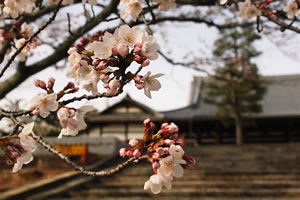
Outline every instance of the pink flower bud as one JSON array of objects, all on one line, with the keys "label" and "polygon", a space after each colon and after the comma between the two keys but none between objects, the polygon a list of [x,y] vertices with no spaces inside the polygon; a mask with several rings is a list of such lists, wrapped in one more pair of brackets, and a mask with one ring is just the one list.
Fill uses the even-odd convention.
[{"label": "pink flower bud", "polygon": [[143,61],[141,65],[144,67],[148,66],[150,64],[150,60],[148,59],[147,59]]},{"label": "pink flower bud", "polygon": [[46,89],[46,83],[43,81],[39,81],[39,87],[43,89]]},{"label": "pink flower bud", "polygon": [[144,83],[135,83],[136,88],[139,89],[139,90],[144,88]]},{"label": "pink flower bud", "polygon": [[181,166],[183,166],[183,168],[187,169],[191,168],[195,165],[196,161],[194,157],[190,156],[191,155],[184,154],[182,158],[184,160],[188,163],[185,164]]},{"label": "pink flower bud", "polygon": [[47,84],[48,89],[53,89],[54,83],[55,85],[55,79],[52,77],[51,76],[48,80],[48,86]]},{"label": "pink flower bud", "polygon": [[165,147],[164,149],[164,153],[167,154],[169,154],[169,149],[171,148]]},{"label": "pink flower bud", "polygon": [[40,110],[37,108],[35,108],[32,112],[33,115],[36,115],[40,113]]},{"label": "pink flower bud", "polygon": [[121,43],[121,45],[120,43],[117,47],[117,52],[122,56],[127,56],[129,53],[129,49],[127,45]]},{"label": "pink flower bud", "polygon": [[132,139],[129,141],[129,145],[132,147],[134,147],[140,142],[136,139]]},{"label": "pink flower bud", "polygon": [[89,42],[90,41],[86,38],[81,38],[80,40],[80,44],[83,46],[87,45]]},{"label": "pink flower bud", "polygon": [[172,140],[168,139],[167,139],[163,142],[168,145],[172,145],[176,143]]},{"label": "pink flower bud", "polygon": [[132,150],[128,150],[127,149],[126,154],[128,157],[132,157],[133,155],[133,154]]},{"label": "pink flower bud", "polygon": [[112,49],[112,53],[114,56],[118,56],[118,52],[116,48],[114,46]]},{"label": "pink flower bud", "polygon": [[37,79],[33,81],[35,86],[38,87],[39,87],[39,82],[41,81]]},{"label": "pink flower bud", "polygon": [[132,52],[138,54],[140,54],[142,50],[142,46],[144,45],[141,44],[135,44],[133,49]]},{"label": "pink flower bud", "polygon": [[156,170],[160,168],[160,163],[156,161],[152,163],[152,167],[155,171]]},{"label": "pink flower bud", "polygon": [[134,55],[134,61],[138,62],[138,63],[142,62],[142,57],[139,55]]},{"label": "pink flower bud", "polygon": [[95,33],[91,36],[93,40],[98,41],[99,41],[99,34],[97,33]]},{"label": "pink flower bud", "polygon": [[119,153],[121,157],[125,157],[126,155],[126,148],[121,148],[119,151]]},{"label": "pink flower bud", "polygon": [[76,87],[75,86],[74,82],[68,82],[68,83],[64,88],[64,90],[72,89]]},{"label": "pink flower bud", "polygon": [[78,44],[74,46],[76,47],[74,48],[76,48],[78,53],[80,53],[85,50],[83,46],[79,44]]},{"label": "pink flower bud", "polygon": [[164,155],[164,148],[160,147],[156,149],[156,152],[159,153],[160,157],[162,155]]},{"label": "pink flower bud", "polygon": [[108,67],[108,61],[104,60],[100,61],[98,65],[93,68],[97,71],[101,71],[106,68]]},{"label": "pink flower bud", "polygon": [[134,150],[133,154],[134,158],[135,156],[136,158],[141,156],[141,153],[139,149],[135,149],[137,150]]},{"label": "pink flower bud", "polygon": [[156,152],[155,151],[152,155],[152,157],[155,161],[156,160],[160,158],[160,154]]},{"label": "pink flower bud", "polygon": [[109,84],[108,83],[104,83],[103,87],[107,89],[108,87],[109,89]]},{"label": "pink flower bud", "polygon": [[150,118],[145,119],[143,122],[143,124],[146,128],[146,126],[150,125],[151,121]]},{"label": "pink flower bud", "polygon": [[136,83],[140,83],[141,77],[139,75],[135,75],[133,78]]},{"label": "pink flower bud", "polygon": [[95,66],[96,66],[100,63],[101,59],[97,58],[95,58],[94,60],[93,58],[92,65]]},{"label": "pink flower bud", "polygon": [[165,147],[167,148],[164,148],[164,154],[169,154],[169,148]]}]

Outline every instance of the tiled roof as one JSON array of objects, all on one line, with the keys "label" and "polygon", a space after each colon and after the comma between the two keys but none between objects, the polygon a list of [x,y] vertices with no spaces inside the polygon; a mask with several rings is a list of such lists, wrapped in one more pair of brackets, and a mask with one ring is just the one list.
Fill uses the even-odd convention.
[{"label": "tiled roof", "polygon": [[[300,75],[284,75],[280,76],[266,76],[262,78],[267,88],[267,91],[262,101],[263,108],[263,112],[258,114],[252,114],[251,117],[277,117],[300,116]],[[182,120],[186,119],[203,118],[215,118],[215,114],[217,109],[214,105],[210,105],[203,102],[203,98],[202,97],[204,92],[203,87],[207,78],[203,77],[195,77],[191,89],[190,105],[186,107],[180,109],[164,112],[163,113],[167,119]]]}]

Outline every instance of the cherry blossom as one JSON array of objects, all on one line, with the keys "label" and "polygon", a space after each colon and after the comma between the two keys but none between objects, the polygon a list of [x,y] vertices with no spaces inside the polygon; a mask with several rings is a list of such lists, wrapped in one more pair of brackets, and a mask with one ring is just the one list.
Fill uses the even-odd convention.
[{"label": "cherry blossom", "polygon": [[4,6],[3,10],[4,16],[9,17],[9,16],[13,18],[17,18],[20,14],[24,13],[28,13],[32,12],[32,11],[35,7],[35,1],[31,0],[5,0],[4,2]]},{"label": "cherry blossom", "polygon": [[153,36],[149,35],[145,37],[144,40],[141,52],[141,55],[146,56],[148,59],[153,60],[157,59],[158,58],[158,54],[157,52],[160,48],[158,44],[156,42],[155,38]]},{"label": "cherry blossom", "polygon": [[142,11],[142,8],[140,0],[121,0],[120,3],[121,6],[123,7],[121,11],[120,15],[122,19],[126,19],[129,16],[131,16],[134,22],[135,21],[136,21],[139,15]]},{"label": "cherry blossom", "polygon": [[289,19],[293,19],[294,17],[298,16],[299,12],[298,14],[298,4],[294,2],[289,2],[283,9],[284,12],[286,12],[287,16]]},{"label": "cherry blossom", "polygon": [[171,189],[172,187],[172,180],[170,179],[163,180],[161,179],[159,174],[154,174],[156,175],[152,175],[149,180],[145,182],[144,186],[144,190],[146,190],[150,189],[153,194],[157,194],[161,192],[162,186],[164,186],[168,189]]},{"label": "cherry blossom", "polygon": [[111,42],[110,41],[110,40],[106,41],[102,41],[104,42],[98,41],[94,42],[91,46],[91,48],[93,51],[96,57],[98,57],[100,59],[105,59],[109,58],[112,54],[112,47],[113,47]]},{"label": "cherry blossom", "polygon": [[58,109],[57,94],[55,93],[51,93],[53,94],[43,94],[36,96],[32,98],[30,103],[29,103],[28,107],[31,111],[32,109],[35,114],[39,113],[41,117],[46,118],[50,113],[50,111],[55,111]]},{"label": "cherry blossom", "polygon": [[157,91],[161,88],[161,84],[160,83],[156,78],[158,78],[164,75],[165,74],[160,73],[150,76],[151,74],[150,70],[146,75],[145,74],[141,80],[144,82],[144,93],[147,97],[152,98],[151,95],[151,91]]},{"label": "cherry blossom", "polygon": [[60,123],[63,129],[61,131],[58,137],[58,138],[62,138],[64,136],[76,136],[80,130],[81,130],[85,129],[87,125],[86,124],[84,120],[84,114],[93,110],[94,110],[94,107],[86,105],[87,106],[83,106],[75,111],[75,109],[72,109],[63,107],[58,110],[57,115]]},{"label": "cherry blossom", "polygon": [[254,5],[252,5],[250,0],[245,0],[245,2],[239,2],[238,7],[239,5],[240,16],[243,18],[251,18],[252,20],[256,20],[257,17],[261,15],[261,11]]},{"label": "cherry blossom", "polygon": [[153,4],[159,4],[159,10],[164,11],[166,11],[172,8],[176,8],[176,3],[175,1],[177,0],[153,0]]},{"label": "cherry blossom", "polygon": [[127,24],[120,26],[117,31],[117,36],[119,37],[120,41],[120,43],[124,43],[126,45],[130,47],[134,47],[135,44],[143,43],[144,38],[145,34],[145,31],[140,28],[135,26],[135,27],[130,28]]},{"label": "cherry blossom", "polygon": [[35,151],[36,147],[36,145],[34,140],[31,136],[30,138],[30,134],[33,134],[32,128],[33,129],[34,124],[32,121],[32,123],[25,125],[21,133],[19,134],[20,142],[21,145],[25,151],[25,152],[20,155],[17,159],[17,161],[14,165],[13,169],[12,170],[13,173],[17,172],[22,168],[23,164],[29,164],[33,159],[32,153]]}]

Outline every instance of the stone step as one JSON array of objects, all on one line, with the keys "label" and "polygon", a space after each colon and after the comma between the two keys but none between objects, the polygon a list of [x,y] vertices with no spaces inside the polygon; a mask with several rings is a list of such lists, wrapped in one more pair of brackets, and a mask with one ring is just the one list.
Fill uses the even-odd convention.
[{"label": "stone step", "polygon": [[[85,197],[84,200],[130,200],[142,200],[140,199],[146,200],[150,200],[154,199],[161,200],[234,200],[232,199],[239,200],[235,198],[217,197],[201,197],[201,199],[198,198],[200,197],[177,197],[175,196],[161,197],[159,194],[154,196],[133,197],[129,197],[125,196],[121,197]],[[287,197],[289,198],[281,197],[260,197],[259,200],[297,200],[300,198],[298,197]],[[62,197],[58,198],[54,197],[52,198],[48,198],[44,200],[69,200],[71,199],[69,197],[61,198]],[[72,197],[72,199],[71,200],[83,200],[83,198],[81,197]],[[244,198],[244,197],[240,200],[255,200],[255,199],[251,197],[247,198],[248,197]]]},{"label": "stone step", "polygon": [[[189,185],[189,187],[199,187],[222,188],[259,188],[271,189],[280,188],[300,188],[300,181],[288,181],[290,180],[284,181],[280,180],[269,182],[271,181],[265,180],[254,180],[250,181],[246,180],[228,181],[215,181],[187,180],[182,181],[179,177],[178,179],[175,179],[172,183],[173,187],[180,187]],[[145,183],[148,179],[138,179],[140,180],[122,181],[115,181],[115,180],[99,182],[95,182],[95,181],[91,183],[85,184],[86,189],[102,187],[100,188],[113,188],[122,187],[126,188],[133,187],[139,187]]]},{"label": "stone step", "polygon": [[[216,188],[201,188],[203,187],[195,188],[185,187],[184,189],[182,186],[180,190],[168,190],[164,189],[159,195],[161,197],[171,196],[184,197],[236,197],[234,198],[241,197],[239,198],[246,197],[295,197],[300,195],[300,189],[296,188],[282,189],[275,189],[277,190],[263,188],[250,190],[251,189],[229,188],[224,189]],[[149,191],[144,191],[142,187],[138,188],[121,188],[109,190],[106,188],[99,188],[92,189],[87,190],[81,190],[71,191],[67,193],[72,197],[80,197],[84,198],[89,197],[120,197],[124,196],[128,197],[149,196],[155,196]]]},{"label": "stone step", "polygon": [[[300,182],[300,176],[290,175],[258,175],[254,176],[244,175],[232,175],[224,176],[226,175],[220,176],[222,175],[212,176],[200,176],[194,175],[188,176],[184,175],[183,177],[179,178],[175,178],[175,180],[185,181],[189,181],[193,182],[194,181],[213,182],[217,181],[232,182],[240,181],[241,182],[256,182],[254,181],[263,182],[287,182],[292,181],[290,182],[295,183]],[[111,182],[123,182],[127,183],[131,182],[138,181],[142,182],[148,180],[150,176],[115,176],[113,177],[100,177],[95,179],[95,181],[106,183]]]}]

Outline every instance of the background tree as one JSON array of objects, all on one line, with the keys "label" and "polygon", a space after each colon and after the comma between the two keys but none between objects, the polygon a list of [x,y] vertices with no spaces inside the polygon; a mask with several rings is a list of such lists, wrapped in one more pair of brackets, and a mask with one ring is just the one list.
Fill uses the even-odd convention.
[{"label": "background tree", "polygon": [[229,118],[233,117],[235,121],[236,143],[240,145],[243,143],[242,124],[243,126],[242,120],[243,116],[248,113],[257,113],[262,111],[262,107],[259,101],[262,99],[265,92],[265,88],[262,84],[261,78],[258,72],[257,66],[252,62],[252,58],[256,57],[260,54],[253,45],[254,41],[260,39],[260,36],[255,33],[251,27],[250,28],[227,30],[221,31],[221,37],[215,43],[214,55],[219,62],[223,62],[223,66],[216,68],[215,71],[214,78],[209,79],[205,85],[206,91],[205,101],[210,104],[213,104],[217,106],[217,116],[224,118]]}]

